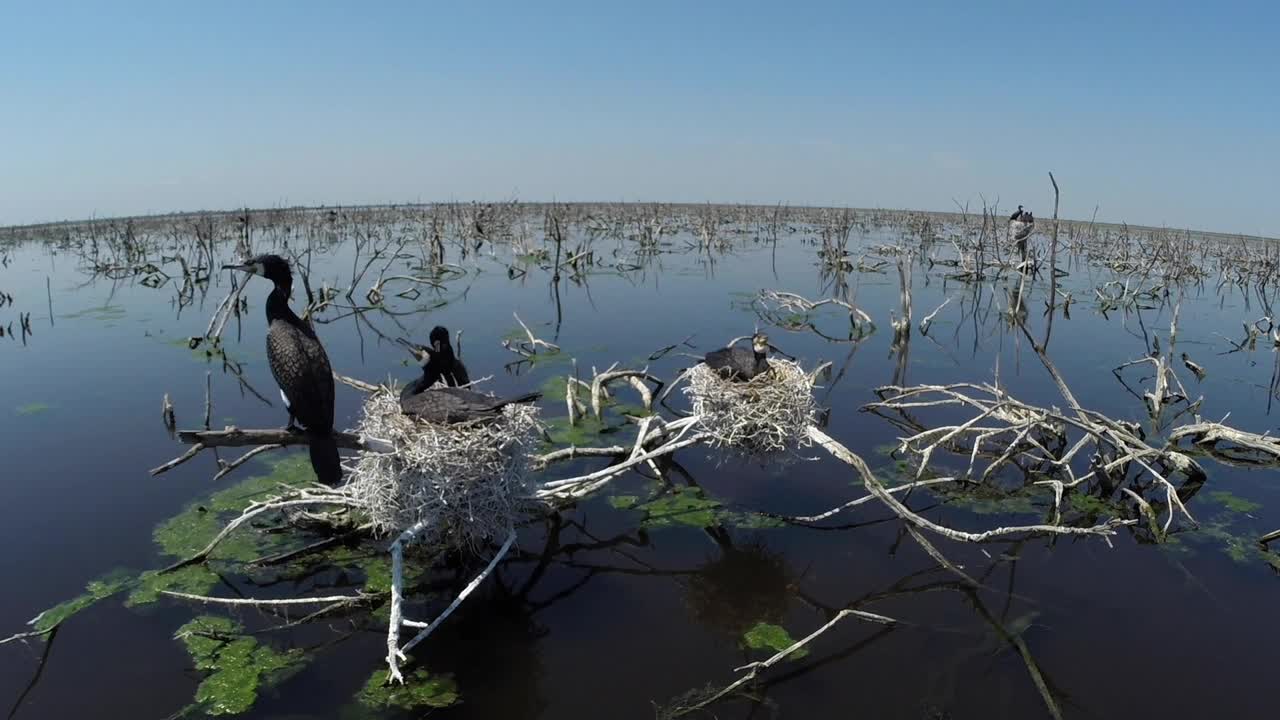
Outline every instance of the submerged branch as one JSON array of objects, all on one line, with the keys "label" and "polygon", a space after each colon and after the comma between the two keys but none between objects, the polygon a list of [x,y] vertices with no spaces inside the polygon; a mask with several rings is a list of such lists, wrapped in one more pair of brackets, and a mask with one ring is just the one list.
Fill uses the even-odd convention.
[{"label": "submerged branch", "polygon": [[361,593],[354,595],[273,599],[241,598],[224,598],[200,595],[168,590],[160,590],[160,594],[171,597],[207,604],[217,604],[231,606],[244,606],[267,607],[290,606],[333,603],[334,604],[357,604],[377,599],[380,595]]}]

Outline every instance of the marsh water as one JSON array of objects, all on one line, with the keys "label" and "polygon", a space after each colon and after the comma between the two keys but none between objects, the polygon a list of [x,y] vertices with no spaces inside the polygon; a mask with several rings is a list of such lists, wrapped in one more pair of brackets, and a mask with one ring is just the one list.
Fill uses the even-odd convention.
[{"label": "marsh water", "polygon": [[[1255,538],[1280,526],[1280,485],[1273,469],[1234,467],[1203,458],[1208,480],[1186,503],[1200,527],[1185,522],[1167,543],[1139,542],[1126,527],[1112,537],[1033,538],[975,546],[936,539],[940,550],[982,583],[977,590],[960,583],[904,535],[902,522],[879,503],[867,503],[812,527],[776,521],[771,514],[811,516],[866,493],[850,468],[812,447],[784,466],[758,463],[695,446],[677,454],[669,489],[645,473],[630,473],[552,520],[534,520],[521,527],[517,552],[414,654],[412,666],[449,685],[448,700],[413,709],[361,704],[360,690],[385,667],[385,617],[376,610],[343,613],[256,636],[260,644],[301,659],[288,672],[261,678],[243,718],[650,718],[706,697],[738,677],[735,669],[809,634],[847,606],[895,618],[893,627],[846,618],[797,654],[762,672],[750,690],[691,713],[695,717],[1032,718],[1049,714],[1032,675],[1038,672],[1066,718],[1275,717],[1272,693],[1280,578]],[[783,234],[776,245],[744,233],[712,253],[675,238],[638,263],[627,240],[597,239],[595,267],[554,281],[547,262],[492,243],[445,258],[465,271],[378,310],[353,312],[344,298],[319,315],[318,332],[337,372],[373,382],[416,375],[396,336],[423,342],[434,324],[462,331],[462,357],[487,390],[501,394],[544,387],[543,420],[564,417],[563,380],[574,358],[581,373],[619,363],[671,379],[696,356],[761,327],[775,345],[807,366],[834,363],[817,399],[831,410],[826,429],[888,479],[905,472],[892,447],[904,431],[863,408],[884,384],[994,382],[1028,404],[1062,406],[1062,398],[1026,339],[1000,315],[1011,279],[975,284],[946,279],[955,268],[913,261],[913,325],[948,298],[928,332],[894,348],[889,316],[901,308],[896,266],[846,273],[847,295],[876,321],[876,331],[850,342],[847,312],[830,307],[811,314],[822,334],[761,318],[751,301],[763,287],[819,298],[832,294],[810,237]],[[0,637],[23,631],[32,616],[81,594],[94,578],[134,575],[172,562],[154,536],[156,527],[217,491],[280,470],[269,453],[215,482],[216,460],[207,452],[157,478],[147,472],[185,450],[161,423],[161,396],[171,397],[180,429],[202,426],[208,374],[214,426],[280,427],[285,417],[265,362],[263,305],[269,285],[254,278],[244,291],[249,307],[224,332],[221,354],[188,347],[188,338],[202,335],[232,280],[219,271],[181,308],[176,280],[143,284],[144,274],[97,274],[51,230],[49,240],[1,245],[0,290],[14,299],[0,308],[0,545],[3,549]],[[1111,369],[1152,352],[1153,336],[1167,345],[1174,303],[1180,305],[1176,346],[1209,371],[1203,382],[1177,368],[1206,416],[1258,434],[1274,430],[1271,340],[1234,352],[1243,324],[1268,313],[1237,287],[1207,283],[1103,313],[1093,289],[1118,275],[1063,251],[1061,287],[1075,296],[1068,317],[1056,317],[1049,354],[1083,407],[1142,424],[1154,445],[1163,434]],[[50,637],[0,645],[0,706],[16,718],[160,718],[217,713],[219,705],[195,701],[206,675],[175,633],[196,615],[223,616],[254,629],[281,618],[169,599],[131,603],[114,593],[67,618]],[[914,492],[907,502],[925,516],[964,530],[1040,522],[1050,510],[1053,492],[1041,489],[1010,497]],[[208,595],[255,597],[352,592],[367,579],[336,562],[301,573],[224,574]],[[343,236],[313,253],[310,284],[344,288],[352,278],[356,239]],[[513,312],[563,352],[529,365],[501,345],[518,328]],[[355,426],[364,395],[338,385],[337,426]],[[855,253],[898,241],[899,229],[880,227],[854,234]],[[1039,328],[1047,279],[1034,281],[1029,323]],[[615,430],[585,444],[628,443],[635,429],[616,419]],[[444,592],[415,604],[417,615],[430,618],[449,602]],[[583,459],[546,472],[559,478],[606,464]],[[1150,370],[1136,366],[1123,375],[1135,388],[1149,382]],[[407,273],[419,257],[411,252],[390,266]],[[440,566],[424,572],[450,581],[456,569]],[[1107,506],[1088,506],[1080,514],[1109,518]],[[251,241],[258,252],[280,246],[259,236]],[[692,502],[653,504],[673,493]]]}]

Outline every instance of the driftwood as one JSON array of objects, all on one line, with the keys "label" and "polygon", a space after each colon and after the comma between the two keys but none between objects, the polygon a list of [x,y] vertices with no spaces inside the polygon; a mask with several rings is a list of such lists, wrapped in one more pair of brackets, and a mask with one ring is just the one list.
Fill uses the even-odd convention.
[{"label": "driftwood", "polygon": [[[1139,435],[1138,429],[1077,406],[1075,414],[1069,414],[1020,402],[995,386],[961,383],[943,386],[881,387],[875,392],[885,399],[865,407],[917,432],[900,440],[899,450],[914,455],[918,461],[917,480],[921,479],[938,449],[969,458],[964,478],[986,481],[1002,468],[1021,460],[1024,466],[1038,468],[1046,478],[1035,483],[1051,488],[1055,494],[1055,518],[1060,518],[1062,493],[1093,481],[1109,486],[1123,485],[1130,468],[1140,469],[1133,482],[1146,477],[1163,490],[1170,512],[1163,529],[1167,533],[1176,511],[1195,523],[1167,476],[1177,471],[1194,480],[1203,479],[1204,471],[1192,458],[1174,449],[1150,447]],[[957,425],[927,427],[913,418],[921,409],[960,406],[976,413],[969,420]],[[1072,461],[1087,456],[1091,459],[1089,471],[1077,474]]]},{"label": "driftwood", "polygon": [[1170,441],[1174,443],[1187,439],[1196,445],[1203,447],[1217,458],[1234,462],[1263,465],[1271,465],[1280,464],[1280,438],[1246,432],[1213,422],[1201,422],[1178,427],[1170,432]]},{"label": "driftwood", "polygon": [[559,346],[536,337],[517,313],[512,313],[526,335],[528,341],[515,342],[508,340],[503,340],[503,346],[512,352],[527,358],[534,356],[542,349],[550,353],[557,353],[561,351]]},{"label": "driftwood", "polygon": [[1089,527],[1078,527],[1049,524],[1001,527],[977,533],[955,530],[935,523],[915,513],[890,493],[873,473],[862,458],[816,427],[809,427],[809,434],[816,444],[829,452],[832,456],[853,467],[868,490],[902,519],[918,528],[928,530],[951,540],[974,543],[1012,536],[1037,535],[1091,535],[1106,536],[1114,534],[1116,527],[1134,524],[1135,520],[1114,519],[1100,525]]}]

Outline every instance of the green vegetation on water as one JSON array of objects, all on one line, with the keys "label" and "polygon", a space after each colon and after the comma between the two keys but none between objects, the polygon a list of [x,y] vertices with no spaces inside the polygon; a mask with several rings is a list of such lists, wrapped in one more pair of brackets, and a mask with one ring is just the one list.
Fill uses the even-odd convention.
[{"label": "green vegetation on water", "polygon": [[33,402],[15,407],[15,413],[20,416],[30,416],[40,414],[52,409],[52,405],[42,402]]},{"label": "green vegetation on water", "polygon": [[88,308],[72,313],[59,316],[60,319],[72,320],[73,319],[88,319],[98,321],[109,321],[122,319],[128,314],[123,306],[107,304],[109,305],[97,306]]},{"label": "green vegetation on water", "polygon": [[406,674],[404,684],[386,684],[387,672],[380,670],[374,672],[357,695],[360,704],[371,710],[419,710],[431,708],[443,708],[455,704],[459,698],[458,690],[454,679],[448,675],[435,675],[424,669]]},{"label": "green vegetation on water", "polygon": [[[784,628],[778,625],[761,622],[754,626],[743,635],[743,642],[746,647],[757,650],[767,650],[779,652],[791,646],[796,642]],[[798,660],[810,654],[807,648],[801,647],[790,654],[787,659]]]},{"label": "green vegetation on water", "polygon": [[32,625],[35,631],[44,632],[52,629],[74,615],[102,600],[110,597],[124,590],[131,581],[126,571],[116,571],[102,578],[92,581],[87,584],[84,594],[58,604],[40,614]]},{"label": "green vegetation on water", "polygon": [[233,620],[214,616],[199,616],[182,626],[176,634],[184,643],[195,664],[196,669],[210,673],[198,685],[195,697],[196,707],[208,715],[226,715],[243,713],[255,703],[260,688],[280,682],[303,661],[300,651],[281,652],[260,643],[254,637],[238,635],[241,629]]},{"label": "green vegetation on water", "polygon": [[647,500],[642,501],[635,495],[612,496],[609,501],[614,508],[621,510],[635,510],[643,513],[640,523],[641,527],[652,529],[679,526],[700,527],[721,526],[754,529],[782,527],[782,521],[763,514],[733,510],[724,506],[722,502],[708,496],[702,488],[682,486],[660,494],[653,495]]},{"label": "green vegetation on water", "polygon": [[1261,504],[1240,497],[1228,491],[1214,491],[1208,493],[1207,497],[1212,502],[1221,505],[1231,512],[1246,514],[1254,512],[1262,508]]}]

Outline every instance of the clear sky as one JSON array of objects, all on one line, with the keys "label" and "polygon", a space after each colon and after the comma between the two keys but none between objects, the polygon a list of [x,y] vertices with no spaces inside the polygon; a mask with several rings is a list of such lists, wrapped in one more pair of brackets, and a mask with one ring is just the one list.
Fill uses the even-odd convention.
[{"label": "clear sky", "polygon": [[776,202],[946,210],[984,194],[1006,208],[1025,203],[1043,218],[1051,213],[1050,169],[1061,183],[1065,216],[1129,222],[1280,236],[1277,182],[1280,142],[1280,3],[1134,2],[625,2],[119,2],[0,2],[0,224],[191,209],[472,199]]}]

